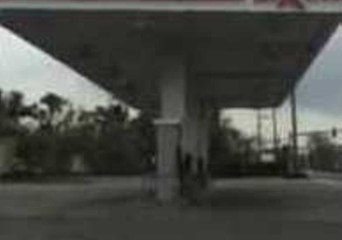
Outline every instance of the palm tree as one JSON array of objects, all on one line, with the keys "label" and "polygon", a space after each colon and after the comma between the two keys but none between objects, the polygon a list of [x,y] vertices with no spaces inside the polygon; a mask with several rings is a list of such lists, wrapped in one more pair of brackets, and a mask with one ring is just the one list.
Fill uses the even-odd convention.
[{"label": "palm tree", "polygon": [[0,126],[2,134],[7,135],[11,135],[17,133],[20,129],[20,127],[19,120],[22,115],[24,107],[25,107],[23,101],[24,97],[22,93],[17,91],[11,91],[8,95],[7,93],[6,97],[0,89],[0,117],[1,121],[0,122]]},{"label": "palm tree", "polygon": [[115,129],[125,128],[126,124],[128,121],[128,111],[124,107],[119,104],[115,104],[117,105],[110,105],[106,107],[100,107],[102,106],[97,107],[95,111],[97,124],[100,126],[101,131],[107,132],[108,131]]},{"label": "palm tree", "polygon": [[64,105],[67,104],[67,100],[54,93],[47,93],[47,94],[43,96],[40,100],[41,103],[47,106],[48,110],[47,119],[46,123],[48,127],[52,130],[54,129],[53,122],[56,117],[56,114],[61,112],[63,108]]},{"label": "palm tree", "polygon": [[7,106],[8,116],[13,120],[16,122],[18,121],[19,117],[20,117],[24,106],[23,102],[24,96],[21,92],[16,91],[12,91],[9,95],[7,101]]}]

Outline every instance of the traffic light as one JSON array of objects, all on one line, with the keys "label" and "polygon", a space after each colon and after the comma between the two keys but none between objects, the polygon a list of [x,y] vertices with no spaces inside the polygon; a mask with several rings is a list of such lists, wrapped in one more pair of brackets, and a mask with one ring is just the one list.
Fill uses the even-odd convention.
[{"label": "traffic light", "polygon": [[334,128],[332,128],[332,132],[331,133],[333,138],[336,138],[337,136],[337,130],[334,126]]}]

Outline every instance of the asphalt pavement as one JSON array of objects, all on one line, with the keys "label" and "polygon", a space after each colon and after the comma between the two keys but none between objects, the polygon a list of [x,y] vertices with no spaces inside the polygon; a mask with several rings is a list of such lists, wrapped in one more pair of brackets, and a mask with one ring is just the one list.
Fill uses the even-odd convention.
[{"label": "asphalt pavement", "polygon": [[214,182],[209,193],[205,197],[200,205],[194,206],[181,204],[161,205],[150,199],[146,198],[142,190],[143,182],[138,178],[92,178],[85,181],[41,184],[17,183],[18,184],[0,183],[0,240],[76,240],[137,239],[142,240],[167,239],[197,239],[268,240],[286,239],[291,240],[317,239],[332,240],[342,239],[342,181],[337,181],[320,179],[302,180],[288,180],[271,178],[218,180]]}]

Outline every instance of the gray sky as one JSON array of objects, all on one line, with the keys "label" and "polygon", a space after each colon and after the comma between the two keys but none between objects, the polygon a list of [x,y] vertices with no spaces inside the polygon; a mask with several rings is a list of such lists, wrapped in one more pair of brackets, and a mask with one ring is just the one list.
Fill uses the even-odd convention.
[{"label": "gray sky", "polygon": [[9,90],[13,89],[22,91],[26,96],[28,101],[35,101],[47,92],[54,92],[64,97],[69,99],[77,106],[88,108],[98,104],[106,104],[111,100],[110,95],[106,92],[63,64],[54,59],[45,53],[26,42],[4,28],[0,27],[0,87],[4,90]]},{"label": "gray sky", "polygon": [[300,84],[297,92],[298,94],[298,101],[302,109],[305,108],[319,111],[323,114],[327,114],[334,117],[338,114],[339,118],[342,114],[342,63],[342,27],[339,27],[328,43],[306,73]]},{"label": "gray sky", "polygon": [[[0,28],[0,88],[7,90],[15,89],[24,92],[30,102],[37,99],[48,91],[55,92],[69,99],[77,106],[82,106],[86,108],[92,107],[99,104],[105,104],[109,102],[110,98],[109,94],[80,75],[36,48],[14,35],[4,28]],[[326,129],[334,126],[338,126],[342,127],[342,52],[342,27],[335,34],[312,65],[303,78],[298,88],[299,130],[318,129]],[[248,134],[255,134],[256,119],[254,111],[238,110],[229,111],[224,115],[233,116],[233,123],[238,127],[242,129]],[[279,129],[283,137],[287,136],[289,131],[289,122],[290,118],[288,104],[286,103],[279,109]],[[271,132],[270,121],[265,120],[263,132],[270,137]]]}]

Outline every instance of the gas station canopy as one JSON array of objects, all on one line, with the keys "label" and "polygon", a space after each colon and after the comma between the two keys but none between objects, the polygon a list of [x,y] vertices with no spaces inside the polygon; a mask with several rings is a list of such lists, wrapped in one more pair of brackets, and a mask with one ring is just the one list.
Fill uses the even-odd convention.
[{"label": "gas station canopy", "polygon": [[74,69],[91,80],[111,91],[119,98],[139,108],[158,108],[159,100],[158,81],[160,73],[160,56],[182,54],[186,61],[187,71],[194,84],[194,90],[199,98],[221,108],[246,107],[250,108],[271,107],[281,104],[290,90],[301,77],[336,27],[342,12],[342,1],[305,0],[218,0],[214,1],[194,0],[185,1],[149,0],[98,0],[68,0],[30,0],[22,1],[0,1],[0,14],[1,24]]}]

